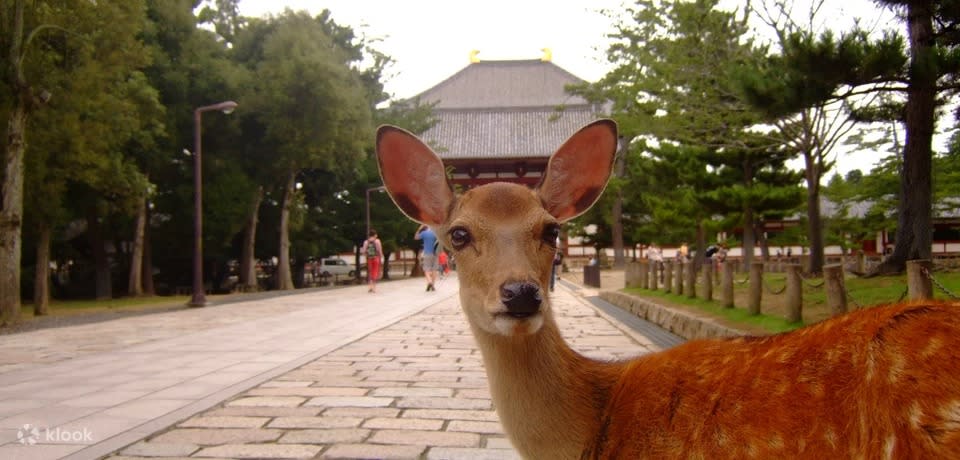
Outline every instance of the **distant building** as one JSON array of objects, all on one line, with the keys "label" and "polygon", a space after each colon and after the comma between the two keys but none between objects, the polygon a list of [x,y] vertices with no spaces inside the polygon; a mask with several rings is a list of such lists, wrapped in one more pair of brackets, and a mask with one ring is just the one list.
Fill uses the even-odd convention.
[{"label": "distant building", "polygon": [[479,61],[472,55],[471,64],[417,96],[422,104],[435,103],[434,113],[438,123],[421,136],[439,155],[445,164],[453,169],[452,182],[465,188],[496,181],[516,182],[532,186],[538,183],[551,154],[575,131],[597,118],[602,108],[565,92],[566,85],[584,83],[584,81],[551,62],[549,51],[540,59]]}]

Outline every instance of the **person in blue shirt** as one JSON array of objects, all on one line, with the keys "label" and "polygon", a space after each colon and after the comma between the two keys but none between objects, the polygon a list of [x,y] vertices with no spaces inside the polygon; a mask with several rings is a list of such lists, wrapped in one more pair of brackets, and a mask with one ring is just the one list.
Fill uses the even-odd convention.
[{"label": "person in blue shirt", "polygon": [[421,225],[415,233],[415,239],[423,241],[422,264],[427,283],[426,291],[435,291],[434,283],[436,282],[437,278],[438,263],[436,250],[437,240],[437,236],[430,228],[425,225]]}]

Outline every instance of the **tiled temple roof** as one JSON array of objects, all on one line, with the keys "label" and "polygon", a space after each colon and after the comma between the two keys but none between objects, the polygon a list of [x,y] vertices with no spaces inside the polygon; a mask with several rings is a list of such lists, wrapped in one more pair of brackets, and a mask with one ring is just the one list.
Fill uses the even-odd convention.
[{"label": "tiled temple roof", "polygon": [[477,61],[417,96],[421,103],[435,103],[434,112],[439,122],[421,136],[444,160],[477,159],[496,159],[548,157],[576,130],[598,117],[596,107],[580,97],[568,94],[565,90],[566,85],[584,83],[584,81],[549,61],[536,60]]}]

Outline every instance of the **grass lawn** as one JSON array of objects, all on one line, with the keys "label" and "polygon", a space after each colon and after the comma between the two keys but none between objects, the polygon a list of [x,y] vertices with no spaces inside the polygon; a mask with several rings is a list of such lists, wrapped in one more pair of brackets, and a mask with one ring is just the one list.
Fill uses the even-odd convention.
[{"label": "grass lawn", "polygon": [[[51,300],[49,311],[49,316],[60,316],[109,312],[140,311],[154,309],[171,308],[184,305],[189,301],[189,296],[154,296],[150,297],[128,297],[105,300],[77,300],[65,301]],[[28,320],[34,318],[34,309],[32,303],[24,303],[21,308],[21,319]]]},{"label": "grass lawn", "polygon": [[[803,285],[802,323],[790,323],[785,320],[786,306],[786,293],[773,294],[782,290],[786,283],[784,273],[764,273],[764,281],[766,286],[762,293],[761,314],[756,316],[749,315],[746,310],[748,291],[748,283],[734,282],[734,308],[730,309],[721,307],[719,285],[713,288],[713,300],[709,302],[700,298],[692,299],[685,296],[664,293],[662,289],[657,291],[636,288],[626,289],[625,292],[683,308],[694,308],[720,318],[726,323],[754,331],[759,329],[772,333],[783,332],[827,319],[830,315],[821,278],[804,280]],[[906,293],[906,274],[898,276],[887,276],[868,278],[861,278],[849,275],[845,279],[845,287],[848,294],[848,310],[898,302]],[[934,273],[933,278],[951,293],[960,295],[960,272],[943,271]],[[934,284],[934,298],[946,300],[958,300]],[[741,281],[747,278],[747,274],[736,274],[735,281]],[[703,289],[697,289],[698,295]]]}]

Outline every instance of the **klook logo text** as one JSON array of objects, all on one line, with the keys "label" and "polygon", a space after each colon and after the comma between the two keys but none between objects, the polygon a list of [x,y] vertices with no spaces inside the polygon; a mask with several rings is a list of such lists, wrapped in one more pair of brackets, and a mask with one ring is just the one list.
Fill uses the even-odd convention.
[{"label": "klook logo text", "polygon": [[17,437],[18,441],[22,444],[28,445],[50,443],[48,444],[61,443],[93,443],[92,432],[85,428],[73,430],[64,429],[59,427],[53,429],[47,428],[39,428],[26,423],[25,425],[18,430]]}]

